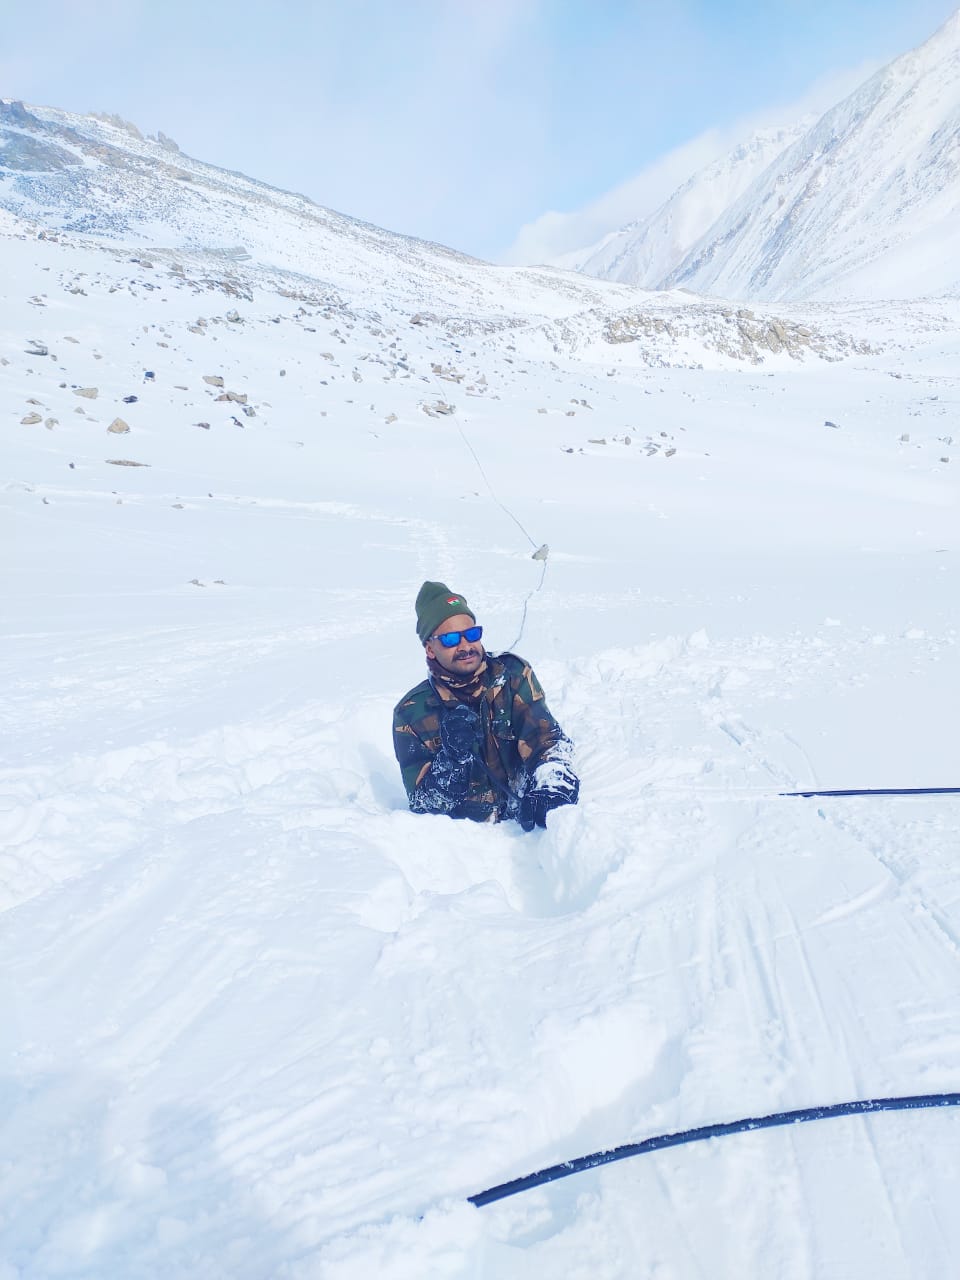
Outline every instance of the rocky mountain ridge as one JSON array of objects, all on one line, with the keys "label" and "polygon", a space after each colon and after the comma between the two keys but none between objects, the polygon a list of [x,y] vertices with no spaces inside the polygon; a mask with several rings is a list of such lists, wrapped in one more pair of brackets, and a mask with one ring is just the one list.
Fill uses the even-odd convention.
[{"label": "rocky mountain ridge", "polygon": [[[440,246],[398,235],[315,205],[312,201],[184,156],[172,140],[144,138],[136,127],[114,116],[83,116],[10,102],[0,103],[0,230],[16,238],[38,238],[68,250],[57,258],[59,286],[73,294],[95,287],[164,297],[168,287],[229,297],[283,317],[289,301],[336,312],[365,325],[427,326],[451,342],[478,341],[501,350],[508,361],[518,349],[550,357],[567,354],[622,366],[693,367],[813,358],[836,359],[857,352],[857,340],[829,320],[812,322],[760,310],[757,323],[744,324],[684,290],[656,293],[570,271],[492,266]],[[71,271],[68,263],[79,255],[102,263],[103,272]]]}]

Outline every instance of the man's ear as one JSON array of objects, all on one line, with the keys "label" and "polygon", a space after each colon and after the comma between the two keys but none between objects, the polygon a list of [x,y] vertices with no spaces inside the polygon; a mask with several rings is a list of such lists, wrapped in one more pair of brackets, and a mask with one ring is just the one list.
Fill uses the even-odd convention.
[{"label": "man's ear", "polygon": [[431,646],[431,642],[429,641],[424,642],[424,645],[426,656],[436,661],[436,655],[434,651]]}]

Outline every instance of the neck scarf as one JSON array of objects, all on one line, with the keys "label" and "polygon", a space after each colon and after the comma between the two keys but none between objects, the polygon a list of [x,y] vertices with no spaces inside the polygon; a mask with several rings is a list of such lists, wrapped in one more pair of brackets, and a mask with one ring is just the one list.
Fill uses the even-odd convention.
[{"label": "neck scarf", "polygon": [[487,660],[485,656],[476,671],[467,676],[460,676],[445,669],[434,659],[427,657],[427,665],[438,693],[444,701],[456,701],[468,703],[478,700],[483,696],[486,688],[483,677],[488,670]]}]

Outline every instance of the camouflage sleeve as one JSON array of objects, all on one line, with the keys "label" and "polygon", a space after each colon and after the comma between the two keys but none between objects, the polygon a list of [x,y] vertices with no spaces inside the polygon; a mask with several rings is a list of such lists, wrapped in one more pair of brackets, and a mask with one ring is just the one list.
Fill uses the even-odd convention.
[{"label": "camouflage sleeve", "polygon": [[510,655],[513,659],[511,666],[511,687],[513,694],[512,722],[517,741],[518,752],[527,772],[531,773],[540,765],[548,762],[569,763],[572,757],[572,744],[548,708],[543,689],[531,667],[523,660]]},{"label": "camouflage sleeve", "polygon": [[410,808],[414,813],[452,813],[462,801],[469,783],[470,763],[460,764],[450,760],[439,748],[439,738],[424,739],[404,716],[401,706],[394,711],[393,732],[394,746]]}]

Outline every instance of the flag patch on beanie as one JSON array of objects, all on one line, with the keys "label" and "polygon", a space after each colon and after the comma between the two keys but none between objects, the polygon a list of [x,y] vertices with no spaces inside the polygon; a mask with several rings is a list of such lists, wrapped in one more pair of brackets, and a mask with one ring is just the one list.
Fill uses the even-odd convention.
[{"label": "flag patch on beanie", "polygon": [[449,605],[458,604],[462,602],[459,597],[451,597],[446,600],[446,603]]}]

